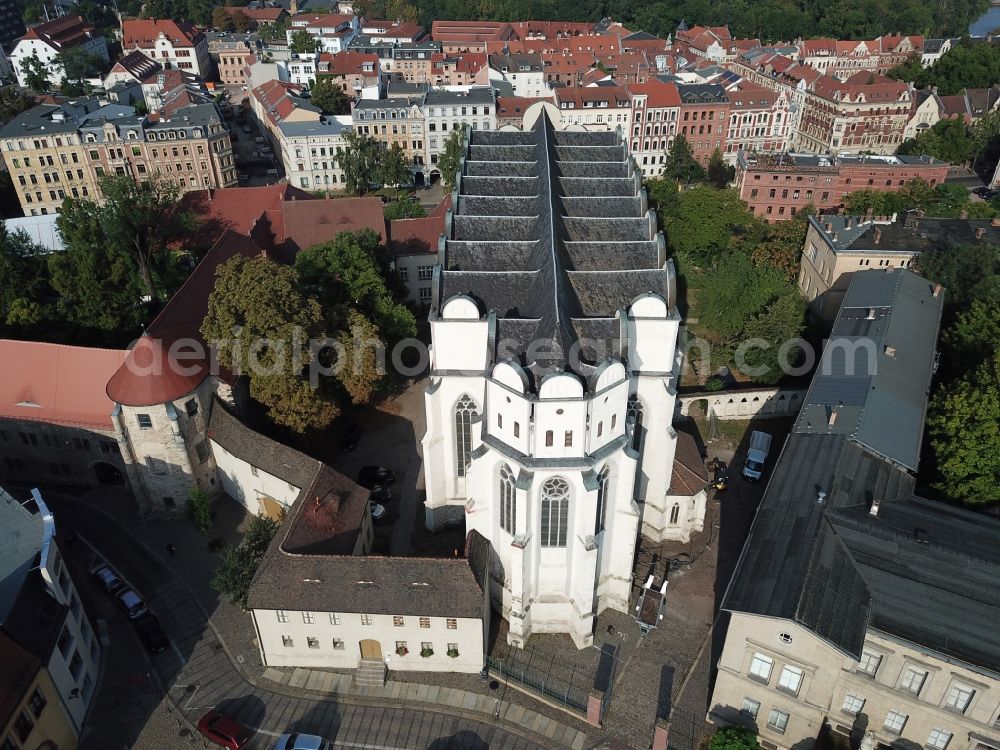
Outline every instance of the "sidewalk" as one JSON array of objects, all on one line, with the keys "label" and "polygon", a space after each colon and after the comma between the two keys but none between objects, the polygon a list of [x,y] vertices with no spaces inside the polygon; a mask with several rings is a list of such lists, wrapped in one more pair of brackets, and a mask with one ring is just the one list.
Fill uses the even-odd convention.
[{"label": "sidewalk", "polygon": [[[377,706],[387,709],[409,708],[494,723],[544,747],[561,746],[577,749],[594,745],[597,731],[582,722],[574,722],[571,716],[502,685],[493,695],[487,684],[475,675],[430,674],[430,679],[445,684],[430,684],[405,680],[410,675],[390,672],[390,681],[381,688],[363,688],[353,684],[353,672],[298,669],[265,669],[260,663],[251,617],[221,599],[209,584],[220,557],[207,549],[210,540],[221,539],[227,544],[238,544],[248,518],[241,505],[227,498],[216,502],[215,524],[207,536],[200,534],[188,520],[158,520],[147,522],[138,516],[134,501],[126,491],[101,489],[81,494],[74,500],[106,519],[108,525],[119,528],[172,576],[146,595],[165,622],[176,612],[185,612],[177,626],[187,631],[178,635],[179,652],[157,656],[157,663],[173,703],[186,712],[212,707],[239,692],[243,680],[255,689],[237,699],[241,709],[251,714],[250,704],[260,704],[260,717],[273,701],[278,706],[274,713],[283,721],[295,723],[298,712],[315,711],[315,703],[325,703],[340,706]],[[190,622],[195,607],[204,619],[202,623]],[[176,547],[176,555],[166,556],[166,544]]]}]

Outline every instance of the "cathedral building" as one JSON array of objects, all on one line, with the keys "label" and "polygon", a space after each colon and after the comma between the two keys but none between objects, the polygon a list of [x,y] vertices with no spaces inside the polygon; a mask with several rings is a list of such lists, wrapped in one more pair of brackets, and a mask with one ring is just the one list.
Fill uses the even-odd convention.
[{"label": "cathedral building", "polygon": [[520,645],[534,632],[567,633],[581,649],[592,644],[595,617],[606,608],[628,611],[634,554],[640,532],[654,540],[685,539],[703,523],[705,486],[681,489],[672,481],[678,437],[671,425],[680,363],[675,273],[636,168],[618,132],[560,132],[552,124],[559,111],[542,102],[528,111],[524,132],[469,131],[434,274],[431,322],[430,384],[426,392],[427,431],[423,439],[426,488],[426,524],[431,529],[462,520],[493,544],[493,601],[508,621],[510,642]]}]

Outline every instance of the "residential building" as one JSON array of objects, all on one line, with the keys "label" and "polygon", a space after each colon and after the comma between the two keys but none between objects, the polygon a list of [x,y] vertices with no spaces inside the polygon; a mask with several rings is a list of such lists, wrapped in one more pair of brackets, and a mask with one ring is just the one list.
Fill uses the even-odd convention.
[{"label": "residential building", "polygon": [[450,91],[442,89],[430,89],[423,98],[422,107],[426,137],[426,149],[423,156],[424,178],[428,183],[440,175],[435,166],[444,150],[446,141],[453,131],[462,130],[467,126],[475,130],[495,130],[497,125],[495,91],[489,87],[479,87],[461,91]]},{"label": "residential building", "polygon": [[546,97],[532,97],[528,98],[498,95],[496,99],[497,115],[497,128],[503,130],[512,129],[521,130],[525,116],[531,106],[539,102],[552,102],[552,93]]},{"label": "residential building", "polygon": [[288,11],[280,7],[246,7],[233,8],[232,12],[241,12],[249,18],[255,29],[261,30],[277,22],[289,17]]},{"label": "residential building", "polygon": [[855,272],[872,269],[908,268],[920,252],[944,252],[963,245],[1000,245],[1000,220],[936,219],[921,217],[910,211],[905,217],[810,216],[802,257],[798,286],[808,302],[810,315],[819,320],[833,320]]},{"label": "residential building", "polygon": [[343,118],[321,117],[317,120],[298,122],[282,122],[277,125],[281,161],[289,184],[308,190],[344,190],[345,177],[337,158],[338,149],[347,149],[346,135],[353,131],[349,115]]},{"label": "residential building", "polygon": [[814,380],[773,472],[722,606],[730,617],[709,712],[716,722],[754,726],[762,742],[778,748],[810,748],[821,733],[868,746],[995,748],[1000,690],[1000,645],[992,635],[1000,609],[1000,523],[994,517],[914,496],[914,476],[920,455],[927,400],[936,363],[935,349],[943,299],[941,288],[904,269],[857,272],[849,286]]},{"label": "residential building", "polygon": [[902,141],[904,130],[910,117],[912,100],[910,87],[906,84],[867,72],[859,72],[841,82],[828,76],[820,76],[807,86],[804,109],[801,118],[796,147],[814,153],[838,153],[846,151],[863,151],[884,154],[893,154]]},{"label": "residential building", "polygon": [[934,126],[942,117],[944,106],[936,92],[930,88],[923,90],[916,90],[913,94],[913,104],[911,112],[903,131],[903,141],[914,138],[924,131]]},{"label": "residential building", "polygon": [[807,93],[808,82],[820,76],[815,70],[795,63],[778,48],[769,47],[752,50],[738,56],[730,66],[731,71],[741,77],[741,84],[756,85],[782,96],[789,102],[789,110],[787,127],[790,144],[794,146],[801,141],[799,135]]},{"label": "residential building", "polygon": [[294,83],[271,80],[252,89],[249,97],[251,109],[264,137],[268,140],[278,154],[283,137],[280,130],[280,125],[286,123],[319,123],[322,117],[321,110],[306,99],[301,97],[303,86]]},{"label": "residential building", "polygon": [[12,50],[17,40],[26,33],[26,29],[19,5],[16,0],[0,0],[0,49]]},{"label": "residential building", "polygon": [[644,177],[655,177],[661,174],[665,160],[677,130],[681,103],[677,85],[650,78],[646,83],[632,84],[628,87],[632,99],[631,152]]},{"label": "residential building", "polygon": [[570,87],[558,87],[554,91],[555,102],[561,112],[561,120],[560,127],[581,130],[613,131],[620,128],[625,135],[629,132],[632,112],[632,101],[628,89],[623,86],[605,86],[583,87],[574,86]]},{"label": "residential building", "polygon": [[884,36],[871,40],[838,40],[827,38],[805,40],[798,43],[798,61],[824,75],[840,80],[845,80],[859,73],[872,74],[883,76],[891,69],[904,62],[913,55],[921,55],[924,47],[923,37],[916,35],[903,36]]},{"label": "residential building", "polygon": [[424,94],[412,97],[398,97],[375,100],[362,99],[356,102],[352,112],[353,126],[356,132],[374,137],[387,148],[397,144],[402,148],[415,175],[423,175],[425,171],[425,130],[423,104]]},{"label": "residential building", "polygon": [[174,67],[203,79],[210,78],[211,64],[205,35],[187,22],[167,19],[134,19],[122,21],[122,49],[126,52],[138,50],[167,68]]},{"label": "residential building", "polygon": [[28,86],[23,66],[25,59],[36,57],[46,67],[46,76],[52,86],[57,87],[62,83],[64,71],[57,58],[61,53],[69,49],[77,49],[106,61],[109,60],[106,41],[103,36],[94,34],[93,30],[79,14],[71,13],[31,27],[17,41],[10,53],[9,58],[19,86]]},{"label": "residential building", "polygon": [[921,57],[921,63],[924,68],[931,67],[940,59],[942,55],[949,51],[960,41],[960,38],[925,38]]},{"label": "residential building", "polygon": [[431,82],[435,87],[450,86],[484,86],[489,85],[489,72],[488,59],[486,53],[467,53],[461,54],[435,53],[431,59]]},{"label": "residential building", "polygon": [[4,552],[0,566],[0,648],[4,667],[0,681],[4,688],[4,700],[0,707],[0,747],[76,748],[85,718],[93,700],[102,654],[95,626],[78,593],[76,575],[64,559],[55,519],[37,489],[16,498],[0,487],[0,547]]},{"label": "residential building", "polygon": [[360,26],[360,33],[365,35],[374,40],[392,44],[402,44],[418,42],[428,35],[419,24],[408,22],[372,19],[364,18]]},{"label": "residential building", "polygon": [[287,61],[278,64],[286,70],[286,76],[282,76],[282,80],[286,80],[296,85],[308,88],[314,83],[316,79],[320,53],[314,52],[307,52],[303,53],[292,53]]},{"label": "residential building", "polygon": [[716,148],[725,153],[731,107],[731,102],[725,89],[720,84],[678,84],[677,88],[680,101],[680,111],[678,123],[678,132],[686,137],[694,157],[705,166]]},{"label": "residential building", "polygon": [[491,81],[501,81],[510,85],[513,89],[513,95],[519,97],[544,97],[547,93],[548,87],[546,80],[544,65],[539,54],[525,54],[510,53],[506,54],[490,54],[488,58],[489,68],[489,77]]},{"label": "residential building", "polygon": [[724,153],[728,162],[735,163],[737,156],[740,152],[761,153],[781,153],[789,149],[794,135],[791,129],[791,100],[785,91],[776,92],[744,81],[727,91],[731,104],[730,119]]},{"label": "residential building", "polygon": [[140,51],[135,50],[125,54],[113,64],[103,83],[104,89],[109,90],[118,84],[140,84],[151,76],[162,70],[161,64]]},{"label": "residential building", "polygon": [[691,496],[671,483],[679,435],[671,427],[679,359],[675,346],[679,325],[673,268],[618,133],[557,130],[549,118],[554,105],[540,102],[527,111],[524,132],[472,130],[440,251],[441,262],[432,276],[430,386],[426,394],[427,430],[422,439],[426,489],[426,525],[432,530],[460,520],[491,543],[497,564],[490,566],[495,606],[508,622],[508,642],[521,646],[533,632],[567,633],[580,649],[593,644],[594,617],[606,609],[629,611],[635,542],[640,532],[652,539],[685,539],[702,525],[705,497],[702,486]]},{"label": "residential building", "polygon": [[360,33],[360,26],[358,17],[352,13],[335,13],[315,14],[304,13],[292,15],[286,33],[287,44],[291,44],[292,35],[297,31],[304,30],[320,44],[319,52],[337,53],[347,48],[354,37]]},{"label": "residential building", "polygon": [[933,186],[943,183],[950,167],[949,163],[927,156],[823,156],[790,153],[777,155],[740,152],[736,164],[735,182],[741,198],[746,201],[751,212],[770,221],[792,218],[799,211],[810,205],[821,213],[838,213],[851,193],[860,190],[871,190],[896,192],[915,179],[920,179]]},{"label": "residential building", "polygon": [[417,42],[392,45],[389,56],[384,62],[383,67],[390,80],[396,82],[404,82],[412,84],[429,84],[433,79],[434,59],[441,51],[441,44],[427,39]]},{"label": "residential building", "polygon": [[445,217],[451,206],[451,197],[449,193],[427,217],[389,221],[389,241],[387,247],[393,259],[393,270],[406,287],[408,301],[426,308],[431,304],[434,267],[440,263],[439,245],[445,229]]},{"label": "residential building", "polygon": [[248,37],[241,37],[234,35],[229,35],[216,41],[217,68],[219,81],[226,85],[248,87],[250,82],[250,68],[257,60],[257,50]]},{"label": "residential building", "polygon": [[327,53],[320,54],[316,72],[317,79],[324,78],[337,83],[349,98],[378,98],[381,80],[381,67],[379,57],[375,54],[360,53],[348,50],[335,55]]},{"label": "residential building", "polygon": [[449,53],[487,53],[487,43],[515,39],[515,34],[510,23],[502,22],[434,20],[432,24],[431,38],[442,45],[442,51]]}]

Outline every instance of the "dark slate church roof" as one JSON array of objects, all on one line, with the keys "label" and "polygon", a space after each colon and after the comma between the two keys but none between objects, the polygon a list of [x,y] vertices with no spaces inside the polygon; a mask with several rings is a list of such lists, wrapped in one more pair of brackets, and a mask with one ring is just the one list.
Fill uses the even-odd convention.
[{"label": "dark slate church roof", "polygon": [[907,468],[914,468],[931,377],[942,298],[928,282],[906,270],[859,272],[853,277],[833,333],[875,345],[877,371],[870,375],[866,366],[848,375],[842,353],[833,362],[829,343],[798,420],[779,457],[724,600],[725,610],[794,620],[849,655],[859,659],[868,627],[977,666],[1000,671],[1000,642],[995,637],[995,623],[1000,621],[1000,521],[912,496],[914,481]]},{"label": "dark slate church roof", "polygon": [[[522,132],[469,131],[466,156],[457,182],[431,317],[438,315],[449,298],[466,294],[478,303],[482,312],[496,314],[496,343],[505,342],[504,357],[515,357],[537,377],[550,371],[568,368],[587,371],[608,356],[620,356],[620,325],[615,316],[641,295],[651,292],[663,297],[672,311],[675,303],[673,267],[667,261],[663,241],[656,229],[655,215],[647,209],[641,179],[617,132],[557,132],[543,113],[531,130]],[[531,341],[544,342],[546,353],[527,359]],[[575,344],[583,350],[582,363],[568,356]]]}]

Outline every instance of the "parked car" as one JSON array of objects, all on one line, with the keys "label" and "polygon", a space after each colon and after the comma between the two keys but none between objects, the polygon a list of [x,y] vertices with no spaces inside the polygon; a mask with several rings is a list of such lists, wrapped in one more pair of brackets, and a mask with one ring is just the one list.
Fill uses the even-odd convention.
[{"label": "parked car", "polygon": [[147,612],[146,614],[133,621],[135,627],[139,636],[147,650],[153,653],[158,653],[163,651],[168,647],[169,642],[165,633],[158,619],[154,614]]},{"label": "parked car", "polygon": [[357,480],[359,484],[367,488],[371,489],[378,485],[392,484],[396,480],[394,473],[386,467],[373,465],[367,465],[360,468]]},{"label": "parked car", "polygon": [[232,750],[241,750],[247,746],[254,735],[248,728],[219,712],[212,710],[202,716],[197,725],[197,729],[200,734],[214,744]]},{"label": "parked car", "polygon": [[742,474],[745,479],[756,481],[762,477],[772,438],[770,434],[756,430],[752,432],[746,459]]},{"label": "parked car", "polygon": [[94,567],[91,571],[92,576],[98,584],[102,586],[106,593],[113,594],[121,588],[125,584],[118,575],[110,566],[105,563],[101,563]]},{"label": "parked car", "polygon": [[293,734],[286,734],[279,737],[274,747],[274,750],[330,750],[330,743],[319,736],[307,734],[295,733]]},{"label": "parked car", "polygon": [[378,503],[385,503],[391,500],[392,498],[391,490],[387,487],[382,485],[377,485],[371,489],[370,497],[372,501]]},{"label": "parked car", "polygon": [[986,186],[982,186],[975,188],[972,192],[979,197],[985,200],[989,200],[991,198],[995,195],[995,191]]},{"label": "parked car", "polygon": [[130,619],[135,620],[141,617],[147,613],[148,609],[145,603],[139,595],[132,588],[126,587],[119,590],[115,597],[117,603],[123,609]]},{"label": "parked car", "polygon": [[357,446],[361,436],[362,432],[361,428],[355,424],[347,426],[342,439],[342,449],[346,452],[353,451]]},{"label": "parked car", "polygon": [[378,522],[382,520],[386,517],[386,511],[385,507],[376,503],[372,503],[371,508],[372,518],[374,522]]}]

